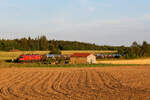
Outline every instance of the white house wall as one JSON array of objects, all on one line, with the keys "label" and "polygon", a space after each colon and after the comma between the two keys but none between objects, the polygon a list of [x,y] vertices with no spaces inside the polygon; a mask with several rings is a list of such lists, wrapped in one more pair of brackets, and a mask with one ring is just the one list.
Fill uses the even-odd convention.
[{"label": "white house wall", "polygon": [[96,57],[92,54],[87,57],[87,61],[89,64],[94,63],[96,63]]}]

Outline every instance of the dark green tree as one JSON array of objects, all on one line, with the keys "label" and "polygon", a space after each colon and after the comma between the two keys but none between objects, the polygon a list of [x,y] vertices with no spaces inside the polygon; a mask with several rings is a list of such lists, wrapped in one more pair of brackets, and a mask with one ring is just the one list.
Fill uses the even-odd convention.
[{"label": "dark green tree", "polygon": [[51,43],[52,48],[51,46],[50,54],[61,54],[61,51],[58,47],[58,45],[55,41],[54,39]]},{"label": "dark green tree", "polygon": [[53,48],[50,52],[50,54],[61,54],[61,50],[58,48]]},{"label": "dark green tree", "polygon": [[149,44],[145,41],[144,41],[142,46],[141,49],[141,56],[150,56],[150,48]]},{"label": "dark green tree", "polygon": [[40,50],[48,50],[49,44],[47,39],[46,36],[41,36],[39,40],[39,44]]},{"label": "dark green tree", "polygon": [[21,41],[21,44],[23,48],[23,50],[28,50],[29,49],[28,40],[25,38],[23,38],[19,41]]},{"label": "dark green tree", "polygon": [[138,44],[135,40],[135,42],[133,42],[130,48],[131,48],[132,52],[134,58],[136,58],[140,57],[140,53],[141,49],[139,44],[138,46]]}]

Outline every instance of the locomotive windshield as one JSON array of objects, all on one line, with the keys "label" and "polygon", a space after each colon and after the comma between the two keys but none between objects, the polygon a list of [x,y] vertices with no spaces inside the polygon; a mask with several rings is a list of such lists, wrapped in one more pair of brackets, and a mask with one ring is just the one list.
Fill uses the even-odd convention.
[{"label": "locomotive windshield", "polygon": [[23,56],[20,56],[20,58],[23,58]]}]

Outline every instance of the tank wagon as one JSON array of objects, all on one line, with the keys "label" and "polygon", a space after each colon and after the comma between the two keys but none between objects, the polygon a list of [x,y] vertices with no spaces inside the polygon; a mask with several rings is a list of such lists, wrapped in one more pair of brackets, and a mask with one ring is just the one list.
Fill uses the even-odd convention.
[{"label": "tank wagon", "polygon": [[111,58],[120,58],[122,56],[119,54],[97,54],[96,57],[98,59]]},{"label": "tank wagon", "polygon": [[20,55],[18,59],[18,62],[37,62],[41,61],[42,57],[41,55],[37,54],[31,54],[33,55],[28,54],[26,55]]}]

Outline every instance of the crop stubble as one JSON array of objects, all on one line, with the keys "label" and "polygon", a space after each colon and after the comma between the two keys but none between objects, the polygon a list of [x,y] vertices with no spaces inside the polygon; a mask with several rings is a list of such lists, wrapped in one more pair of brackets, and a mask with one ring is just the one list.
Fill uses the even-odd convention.
[{"label": "crop stubble", "polygon": [[60,68],[50,68],[52,69],[44,68],[6,68],[0,69],[0,100],[150,100],[150,82],[149,78],[150,74],[150,69],[147,65],[147,67],[142,66],[140,67],[119,67],[97,68],[70,68],[66,69]]}]

